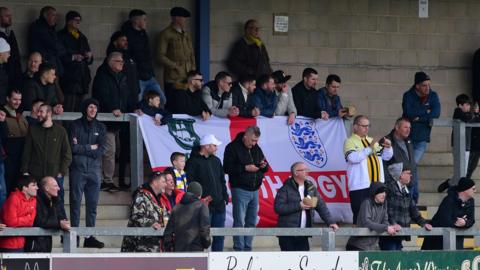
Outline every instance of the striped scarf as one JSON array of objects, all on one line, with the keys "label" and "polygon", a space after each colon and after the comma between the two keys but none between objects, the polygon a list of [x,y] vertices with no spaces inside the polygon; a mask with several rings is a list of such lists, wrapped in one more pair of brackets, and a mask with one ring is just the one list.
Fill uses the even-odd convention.
[{"label": "striped scarf", "polygon": [[[380,162],[375,152],[372,153],[372,154],[368,156],[367,160],[367,164],[370,181],[371,182],[376,182],[380,180]],[[364,139],[361,139],[362,143],[365,148],[369,147],[370,145],[366,138],[362,138]]]},{"label": "striped scarf", "polygon": [[187,191],[187,180],[186,173],[183,171],[180,172],[176,169],[174,169],[175,176],[176,188],[185,192]]}]

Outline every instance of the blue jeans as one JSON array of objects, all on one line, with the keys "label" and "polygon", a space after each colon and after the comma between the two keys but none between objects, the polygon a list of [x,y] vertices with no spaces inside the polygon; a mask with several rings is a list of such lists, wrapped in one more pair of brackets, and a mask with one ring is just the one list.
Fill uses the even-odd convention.
[{"label": "blue jeans", "polygon": [[418,170],[418,165],[425,152],[427,148],[428,143],[426,141],[422,141],[420,142],[414,142],[413,144],[414,156],[414,160],[417,166],[417,170],[416,171],[413,175],[412,183],[409,188],[409,190],[412,194],[412,196],[415,202],[418,202],[419,194],[418,185],[419,181]]},{"label": "blue jeans", "polygon": [[7,188],[5,178],[5,169],[4,164],[2,161],[0,164],[0,208],[1,208],[6,200],[7,194]]},{"label": "blue jeans", "polygon": [[[249,191],[239,188],[232,188],[231,191],[232,195],[233,213],[233,227],[243,227],[247,228],[252,227],[256,227],[257,222],[257,218],[259,206],[258,191]],[[234,243],[233,247],[235,251],[252,251],[252,246],[253,236],[234,236],[233,239]]]},{"label": "blue jeans", "polygon": [[388,250],[393,251],[398,250],[402,250],[403,247],[402,242],[403,238],[401,237],[390,237],[386,236],[388,237],[380,237],[379,240],[379,245],[381,250]]},{"label": "blue jeans", "polygon": [[72,227],[79,227],[81,213],[80,212],[83,194],[85,194],[85,207],[86,215],[85,213],[86,225],[88,227],[95,227],[95,224],[97,212],[97,207],[99,199],[101,180],[101,169],[99,167],[91,172],[81,172],[77,170],[70,170],[70,179],[69,183],[70,189],[70,218]]},{"label": "blue jeans", "polygon": [[60,177],[56,176],[55,179],[60,188],[59,192],[58,193],[58,204],[60,212],[60,214],[63,218],[67,218],[66,211],[65,212],[64,194],[64,176]]},{"label": "blue jeans", "polygon": [[[224,228],[225,226],[226,213],[225,211],[221,212],[213,211],[215,210],[210,209],[210,224],[212,228]],[[219,252],[223,251],[224,245],[224,236],[214,236],[213,239],[211,247],[211,251],[214,251]]]},{"label": "blue jeans", "polygon": [[144,94],[146,90],[151,90],[157,92],[160,96],[161,104],[164,105],[166,104],[166,97],[159,84],[153,75],[150,79],[146,80],[139,80],[139,87],[140,91],[139,96],[139,100],[142,100]]}]

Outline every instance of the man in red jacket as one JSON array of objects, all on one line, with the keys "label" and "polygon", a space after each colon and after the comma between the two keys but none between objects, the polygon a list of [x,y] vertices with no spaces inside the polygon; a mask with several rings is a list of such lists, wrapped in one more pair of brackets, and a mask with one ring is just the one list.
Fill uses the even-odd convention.
[{"label": "man in red jacket", "polygon": [[[18,189],[11,193],[4,204],[0,215],[2,222],[6,224],[9,227],[32,227],[33,225],[36,214],[36,197],[38,188],[36,180],[31,176],[23,176],[18,182]],[[23,252],[25,243],[25,239],[24,235],[19,237],[4,237],[0,238],[0,252]]]}]

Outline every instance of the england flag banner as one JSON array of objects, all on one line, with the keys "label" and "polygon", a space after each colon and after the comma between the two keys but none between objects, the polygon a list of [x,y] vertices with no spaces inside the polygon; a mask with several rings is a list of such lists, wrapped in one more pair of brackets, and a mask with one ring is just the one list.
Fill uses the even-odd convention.
[{"label": "england flag banner", "polygon": [[[216,155],[223,161],[224,150],[227,144],[234,140],[237,134],[244,131],[248,126],[257,125],[262,132],[258,143],[266,158],[269,168],[259,192],[259,227],[276,227],[277,217],[273,207],[274,201],[277,191],[290,175],[290,166],[297,161],[303,161],[310,167],[309,178],[317,186],[318,190],[329,209],[336,222],[352,223],[352,215],[349,201],[346,171],[346,163],[343,153],[343,144],[346,138],[346,131],[343,121],[337,118],[326,120],[297,117],[294,124],[288,126],[286,118],[279,116],[272,118],[246,118],[236,117],[228,119],[212,117],[207,121],[203,121],[199,118],[186,115],[174,115],[173,119],[166,125],[158,127],[150,116],[144,115],[138,118],[144,141],[153,171],[159,171],[171,166],[170,158],[171,152],[182,152],[188,156],[193,146],[198,145],[201,137],[208,134],[214,134],[222,143],[218,148]],[[231,202],[227,207],[227,225],[231,225]],[[321,222],[317,214],[316,221]]]}]

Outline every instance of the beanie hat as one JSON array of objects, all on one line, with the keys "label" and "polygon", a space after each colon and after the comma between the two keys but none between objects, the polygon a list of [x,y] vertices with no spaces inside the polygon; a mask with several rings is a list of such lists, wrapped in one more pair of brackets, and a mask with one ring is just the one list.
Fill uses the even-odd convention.
[{"label": "beanie hat", "polygon": [[460,179],[456,188],[457,192],[460,192],[465,191],[475,186],[475,182],[469,178],[464,177],[460,178]]},{"label": "beanie hat", "polygon": [[7,41],[3,38],[0,38],[0,53],[9,52],[10,50],[10,46]]},{"label": "beanie hat", "polygon": [[76,11],[69,11],[66,13],[65,22],[68,22],[76,18],[77,17],[81,18],[81,15]]},{"label": "beanie hat", "polygon": [[421,83],[425,81],[430,80],[430,78],[425,72],[421,71],[415,73],[414,82],[415,85]]},{"label": "beanie hat", "polygon": [[146,15],[146,12],[142,10],[138,9],[134,9],[130,11],[129,15],[129,19],[131,19],[135,17]]},{"label": "beanie hat", "polygon": [[387,190],[386,186],[381,182],[372,182],[370,186],[370,193],[372,197],[373,197],[378,194],[384,192],[388,191]]},{"label": "beanie hat", "polygon": [[87,98],[81,103],[82,115],[86,116],[87,114],[87,110],[88,106],[92,104],[96,105],[98,112],[99,107],[99,103],[96,99],[92,98]]},{"label": "beanie hat", "polygon": [[187,192],[193,193],[195,196],[200,197],[202,196],[203,190],[202,192],[202,187],[199,183],[194,181],[189,183],[187,188]]}]

